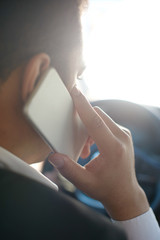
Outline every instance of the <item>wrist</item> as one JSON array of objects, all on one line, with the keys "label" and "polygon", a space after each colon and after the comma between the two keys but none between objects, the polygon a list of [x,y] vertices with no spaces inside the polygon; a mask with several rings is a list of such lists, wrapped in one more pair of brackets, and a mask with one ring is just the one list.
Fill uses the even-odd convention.
[{"label": "wrist", "polygon": [[139,185],[134,191],[130,191],[133,193],[120,199],[117,198],[115,202],[115,200],[110,203],[108,203],[108,201],[102,203],[111,217],[113,219],[119,221],[123,221],[128,220],[134,218],[143,214],[149,210],[149,204],[146,195],[143,190]]}]

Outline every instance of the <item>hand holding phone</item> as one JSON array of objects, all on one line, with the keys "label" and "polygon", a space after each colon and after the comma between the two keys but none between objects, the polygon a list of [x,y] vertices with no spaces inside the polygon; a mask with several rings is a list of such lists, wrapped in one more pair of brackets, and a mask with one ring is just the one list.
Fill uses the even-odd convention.
[{"label": "hand holding phone", "polygon": [[124,220],[131,219],[148,211],[149,207],[146,196],[142,188],[140,187],[136,178],[135,169],[133,144],[131,135],[129,131],[115,123],[103,110],[97,107],[92,107],[91,105],[82,93],[75,87],[71,91],[72,98],[80,117],[85,125],[90,136],[95,142],[99,150],[99,155],[94,158],[83,167],[73,161],[67,157],[61,154],[57,154],[50,155],[49,160],[54,166],[56,166],[59,172],[79,189],[90,197],[100,201],[104,206],[112,218],[116,220]]}]

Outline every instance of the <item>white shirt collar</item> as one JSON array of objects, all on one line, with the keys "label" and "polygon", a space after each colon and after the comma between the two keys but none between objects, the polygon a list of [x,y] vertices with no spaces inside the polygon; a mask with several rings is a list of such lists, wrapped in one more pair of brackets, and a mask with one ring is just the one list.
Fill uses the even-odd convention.
[{"label": "white shirt collar", "polygon": [[42,174],[30,166],[22,160],[17,157],[3,148],[1,146],[0,149],[0,168],[2,168],[7,169],[11,171],[19,174],[34,180],[43,184],[55,190],[59,190],[58,189],[57,185],[52,182]]}]

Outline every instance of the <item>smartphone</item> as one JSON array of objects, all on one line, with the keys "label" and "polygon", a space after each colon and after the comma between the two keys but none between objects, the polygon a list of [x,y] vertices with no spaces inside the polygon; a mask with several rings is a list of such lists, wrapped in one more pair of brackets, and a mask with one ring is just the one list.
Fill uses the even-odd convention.
[{"label": "smartphone", "polygon": [[71,97],[68,91],[60,77],[54,68],[51,68],[46,71],[38,82],[33,91],[29,97],[24,107],[24,113],[27,118],[30,122],[34,128],[52,149],[53,151],[64,154],[68,155],[72,160],[77,161],[79,157],[87,139],[87,133],[86,129],[79,116],[75,108]]}]

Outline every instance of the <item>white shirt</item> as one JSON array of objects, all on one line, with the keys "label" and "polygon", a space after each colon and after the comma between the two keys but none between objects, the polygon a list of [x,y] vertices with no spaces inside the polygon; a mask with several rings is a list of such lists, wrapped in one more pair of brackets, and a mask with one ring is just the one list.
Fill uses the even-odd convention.
[{"label": "white shirt", "polygon": [[[158,223],[152,210],[151,208],[149,211],[144,214],[132,219],[125,221],[114,221],[113,219],[113,222],[123,228],[127,234],[128,238],[128,240],[160,240],[160,229],[158,225]],[[58,189],[57,185],[56,185],[43,175],[39,172],[37,171],[26,163],[11,153],[1,147],[0,148],[0,168],[4,168],[32,179],[41,183],[53,189],[54,190],[58,190]]]},{"label": "white shirt", "polygon": [[126,233],[128,237],[128,240],[160,240],[160,229],[157,221],[153,212],[151,208],[147,212],[135,218],[129,220],[123,221],[114,221],[113,219],[113,222],[123,228]]},{"label": "white shirt", "polygon": [[26,163],[11,153],[4,149],[5,148],[0,147],[0,168],[2,168],[7,169],[11,171],[27,177],[34,180],[39,182],[53,189],[54,190],[58,190],[58,188],[56,184],[55,184],[47,178],[42,174]]}]

